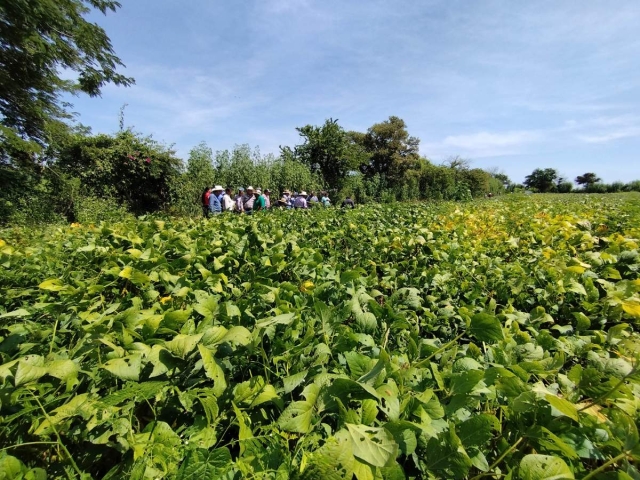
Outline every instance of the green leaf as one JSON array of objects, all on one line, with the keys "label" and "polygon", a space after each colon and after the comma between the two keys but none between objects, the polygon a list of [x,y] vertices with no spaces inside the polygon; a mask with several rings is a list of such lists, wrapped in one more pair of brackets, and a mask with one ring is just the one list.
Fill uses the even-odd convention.
[{"label": "green leaf", "polygon": [[222,340],[224,342],[228,342],[233,344],[245,346],[252,342],[251,332],[246,328],[242,326],[234,326],[225,334]]},{"label": "green leaf", "polygon": [[465,448],[474,447],[483,447],[493,436],[493,431],[499,430],[500,426],[500,421],[494,415],[483,413],[484,414],[475,415],[457,426],[457,433],[460,440]]},{"label": "green leaf", "polygon": [[17,458],[7,454],[3,451],[4,452],[0,452],[0,480],[10,480],[24,478],[21,474],[23,473],[23,466],[21,462]]},{"label": "green leaf", "polygon": [[399,448],[391,433],[383,428],[371,427],[347,423],[346,425],[350,440],[354,456],[360,460],[374,466],[381,467],[390,466],[394,463]]},{"label": "green leaf", "polygon": [[202,338],[203,334],[190,335],[178,334],[170,341],[165,343],[165,347],[171,352],[177,356],[184,358],[195,349],[198,344]]},{"label": "green leaf", "polygon": [[220,478],[221,472],[227,469],[232,463],[232,457],[227,447],[223,447],[212,450],[208,450],[200,448],[188,452],[177,473],[176,480],[206,479],[211,478]]},{"label": "green leaf", "polygon": [[481,341],[490,342],[498,341],[504,339],[501,321],[495,316],[485,313],[477,313],[471,317],[471,321],[470,326],[467,332],[470,335]]},{"label": "green leaf", "polygon": [[46,375],[48,371],[44,364],[44,358],[36,355],[29,355],[20,359],[15,376],[15,385],[18,386],[26,384],[37,380]]},{"label": "green leaf", "polygon": [[219,309],[218,301],[218,297],[214,295],[211,295],[203,299],[200,299],[197,304],[193,307],[195,311],[203,316],[205,321],[209,321],[218,315]]},{"label": "green leaf", "polygon": [[288,325],[292,323],[295,317],[295,313],[288,313],[272,317],[267,318],[257,321],[255,325],[257,329],[258,328],[266,328],[270,326],[275,325],[281,324]]},{"label": "green leaf", "polygon": [[39,284],[39,288],[44,290],[53,291],[55,292],[60,291],[66,288],[62,281],[58,279],[49,279]]},{"label": "green leaf", "polygon": [[312,430],[312,421],[315,403],[321,388],[314,384],[310,384],[304,390],[302,394],[305,400],[293,402],[283,411],[278,421],[280,428],[286,431],[301,433],[306,434]]},{"label": "green leaf", "polygon": [[142,359],[141,355],[131,355],[126,357],[113,359],[106,362],[102,367],[117,377],[123,380],[139,381],[139,377],[142,367]]},{"label": "green leaf", "polygon": [[25,309],[21,308],[11,312],[7,312],[5,313],[0,315],[0,318],[23,317],[32,316],[32,313],[31,313]]},{"label": "green leaf", "polygon": [[484,372],[480,370],[471,370],[457,374],[453,374],[451,378],[451,395],[465,394],[471,392],[474,388],[484,377]]},{"label": "green leaf", "polygon": [[545,398],[550,405],[559,412],[564,415],[578,422],[579,422],[578,413],[577,409],[574,404],[566,400],[551,394],[546,394]]},{"label": "green leaf", "polygon": [[521,460],[519,470],[521,480],[557,480],[574,479],[575,477],[565,462],[560,458],[553,456],[534,454],[528,454]]},{"label": "green leaf", "polygon": [[224,371],[210,350],[199,343],[198,347],[203,363],[206,376],[214,381],[213,393],[217,396],[221,396],[227,386]]},{"label": "green leaf", "polygon": [[340,279],[340,283],[344,285],[345,284],[354,280],[358,279],[361,275],[360,271],[354,270],[349,270],[342,273],[341,272]]}]

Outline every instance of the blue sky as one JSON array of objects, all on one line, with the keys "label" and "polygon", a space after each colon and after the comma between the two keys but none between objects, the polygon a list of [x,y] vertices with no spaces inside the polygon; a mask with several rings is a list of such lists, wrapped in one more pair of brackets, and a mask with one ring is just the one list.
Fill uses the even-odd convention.
[{"label": "blue sky", "polygon": [[118,110],[126,102],[125,124],[172,145],[183,158],[202,140],[216,151],[247,143],[265,153],[278,153],[278,146],[300,143],[295,127],[337,118],[345,129],[362,131],[394,114],[404,119],[411,134],[421,139],[420,152],[437,164],[454,155],[469,159],[474,167],[500,169],[518,183],[535,168],[555,168],[568,179],[591,170],[607,181],[640,179],[640,3],[636,0],[601,1],[417,0],[338,1],[334,0],[242,0],[231,2],[199,0],[130,0],[114,14],[90,16],[107,30],[116,52],[128,67],[122,72],[136,78],[136,85],[129,88],[106,86],[100,99],[72,98],[79,121],[99,132],[114,132],[118,127]]}]

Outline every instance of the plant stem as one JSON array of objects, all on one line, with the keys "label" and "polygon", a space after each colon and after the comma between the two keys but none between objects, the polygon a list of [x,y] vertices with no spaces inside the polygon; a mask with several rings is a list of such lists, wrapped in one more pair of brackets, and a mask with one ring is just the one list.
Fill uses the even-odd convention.
[{"label": "plant stem", "polygon": [[51,339],[49,355],[51,355],[53,348],[56,336],[57,329],[59,320],[59,318],[56,318],[52,335],[52,339]]},{"label": "plant stem", "polygon": [[581,480],[588,480],[597,475],[605,470],[610,466],[615,463],[623,459],[628,455],[627,451],[622,453],[606,462],[601,466],[597,469],[591,472]]},{"label": "plant stem", "polygon": [[475,476],[472,480],[477,480],[483,477],[488,475],[490,471],[497,467],[504,459],[508,455],[514,450],[515,450],[520,443],[524,440],[524,437],[520,437],[515,443],[501,454],[495,462],[491,465],[486,473]]},{"label": "plant stem", "polygon": [[25,446],[38,445],[55,445],[59,442],[48,442],[45,441],[41,442],[27,442],[19,444],[17,444],[6,447],[1,448],[0,451],[8,450],[11,449]]},{"label": "plant stem", "polygon": [[64,451],[77,474],[79,478],[82,478],[82,472],[77,465],[75,461],[71,455],[69,451],[63,442],[51,418],[46,411],[35,394],[32,392],[30,392],[33,397],[38,404],[48,422],[54,432],[57,439],[57,442]]},{"label": "plant stem", "polygon": [[446,349],[451,345],[455,343],[463,336],[464,336],[464,333],[460,333],[462,334],[457,335],[454,339],[444,345],[437,350],[428,357],[415,365],[416,368],[419,368],[427,364],[433,358],[442,351]]},{"label": "plant stem", "polygon": [[636,373],[637,373],[639,366],[640,368],[640,362],[626,375],[621,379],[608,391],[602,395],[593,400],[586,405],[577,410],[582,411],[600,403],[600,402],[608,397],[612,394],[621,386],[622,386],[627,379],[628,378]]}]

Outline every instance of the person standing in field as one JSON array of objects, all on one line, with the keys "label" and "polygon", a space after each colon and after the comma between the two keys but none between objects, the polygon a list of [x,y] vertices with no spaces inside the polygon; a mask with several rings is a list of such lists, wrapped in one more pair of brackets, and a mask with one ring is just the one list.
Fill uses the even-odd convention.
[{"label": "person standing in field", "polygon": [[232,212],[235,208],[235,202],[233,198],[233,191],[231,188],[227,187],[223,196],[222,205],[222,207],[223,211],[228,212]]},{"label": "person standing in field", "polygon": [[242,198],[242,212],[247,214],[251,214],[253,210],[253,207],[255,200],[254,190],[252,186],[248,186],[246,190],[246,194]]},{"label": "person standing in field", "polygon": [[350,207],[351,209],[355,208],[355,204],[354,202],[349,195],[343,200],[343,201],[341,205],[342,208]]},{"label": "person standing in field", "polygon": [[262,210],[266,208],[266,203],[265,198],[260,189],[257,189],[255,193],[255,198],[252,211],[253,209],[254,213],[256,211]]},{"label": "person standing in field", "polygon": [[299,209],[306,209],[308,208],[307,199],[307,195],[305,191],[301,191],[296,198],[294,202],[294,208]]},{"label": "person standing in field", "polygon": [[307,202],[310,207],[314,206],[319,202],[318,198],[315,193],[316,192],[311,191],[308,198]]},{"label": "person standing in field", "polygon": [[210,187],[205,187],[201,197],[202,208],[204,217],[207,218],[209,217],[209,203],[210,191]]},{"label": "person standing in field", "polygon": [[330,200],[328,196],[327,192],[322,192],[321,195],[321,202],[324,207],[329,207],[331,204]]},{"label": "person standing in field", "polygon": [[223,190],[221,186],[215,186],[212,191],[209,197],[209,209],[211,213],[216,214],[221,213],[221,208],[220,195]]},{"label": "person standing in field", "polygon": [[265,205],[265,209],[269,209],[271,208],[270,195],[271,191],[269,189],[265,189],[264,193]]},{"label": "person standing in field", "polygon": [[235,198],[235,212],[239,214],[243,213],[243,200],[245,192],[245,188],[241,187],[238,189],[238,193]]}]

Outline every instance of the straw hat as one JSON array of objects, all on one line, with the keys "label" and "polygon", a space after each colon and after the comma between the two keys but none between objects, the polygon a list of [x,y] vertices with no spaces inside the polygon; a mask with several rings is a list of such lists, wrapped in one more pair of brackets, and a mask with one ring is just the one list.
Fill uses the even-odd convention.
[{"label": "straw hat", "polygon": [[304,191],[302,191],[298,194],[301,196],[307,196],[307,193]]},{"label": "straw hat", "polygon": [[252,191],[255,189],[251,186],[249,186],[245,189],[248,191]]},{"label": "straw hat", "polygon": [[213,191],[224,191],[224,188],[222,187],[223,186],[217,185],[213,187]]}]

